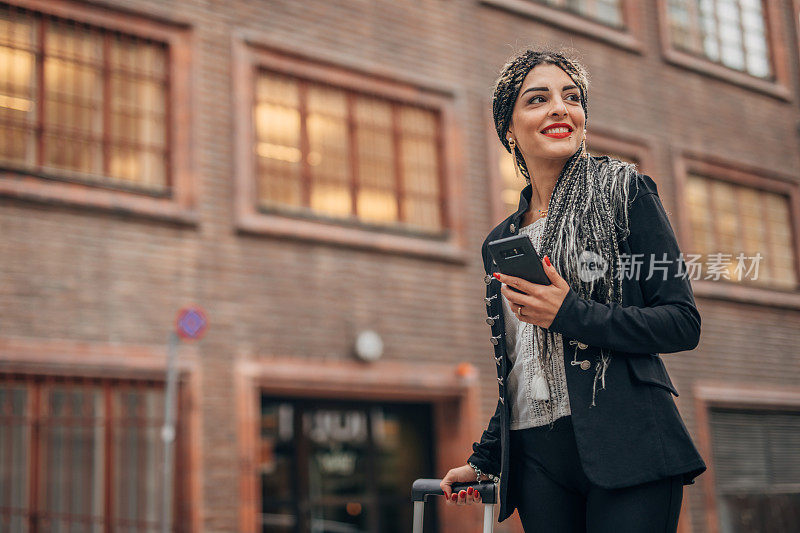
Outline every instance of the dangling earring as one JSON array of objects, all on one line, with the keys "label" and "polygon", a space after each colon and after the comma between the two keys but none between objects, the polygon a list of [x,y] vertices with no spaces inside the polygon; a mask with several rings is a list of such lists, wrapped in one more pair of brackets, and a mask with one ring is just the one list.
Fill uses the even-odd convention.
[{"label": "dangling earring", "polygon": [[519,167],[516,154],[516,141],[511,137],[508,138],[508,143],[510,147],[515,173],[518,179],[522,179],[519,172]]},{"label": "dangling earring", "polygon": [[586,135],[587,131],[585,128],[583,131],[583,135],[581,144],[583,152],[583,153],[587,154],[587,158],[588,156],[588,148],[586,144]]}]

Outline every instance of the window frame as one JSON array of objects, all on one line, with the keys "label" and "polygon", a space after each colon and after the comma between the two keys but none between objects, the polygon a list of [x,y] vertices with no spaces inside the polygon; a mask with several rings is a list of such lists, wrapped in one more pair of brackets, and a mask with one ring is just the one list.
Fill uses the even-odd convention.
[{"label": "window frame", "polygon": [[[693,248],[690,217],[686,200],[688,175],[694,174],[738,185],[753,187],[772,192],[787,195],[789,199],[790,227],[793,236],[795,272],[798,280],[800,279],[800,186],[793,177],[742,163],[723,159],[690,151],[684,151],[674,157],[673,163],[676,180],[676,196],[680,199],[677,220],[679,226],[677,230],[686,253],[692,252]],[[791,291],[767,287],[745,286],[722,280],[701,280],[692,280],[693,291],[697,296],[794,309],[800,309],[800,281],[797,290]]]},{"label": "window frame", "polygon": [[705,513],[708,531],[714,533],[719,532],[719,509],[716,495],[715,468],[711,437],[710,408],[717,407],[750,410],[771,410],[780,411],[785,410],[800,411],[800,392],[795,388],[770,385],[756,385],[745,383],[723,383],[711,381],[696,382],[693,388],[694,404],[697,428],[697,446],[707,465],[707,471],[699,479],[705,505]]},{"label": "window frame", "polygon": [[784,101],[793,100],[790,85],[791,74],[788,67],[788,55],[781,20],[781,6],[777,0],[762,0],[764,11],[764,23],[770,63],[773,71],[774,81],[757,77],[747,73],[733,69],[710,59],[686,52],[673,46],[670,31],[670,21],[668,13],[668,0],[657,0],[660,39],[662,56],[667,63],[690,70],[699,74],[725,81],[743,88],[759,92]]},{"label": "window frame", "polygon": [[643,26],[640,2],[633,0],[620,0],[624,27],[620,29],[610,26],[580,14],[530,0],[479,0],[485,6],[496,8],[556,26],[562,29],[589,37],[627,51],[640,54],[644,53],[643,36]]},{"label": "window frame", "polygon": [[[16,375],[52,379],[75,378],[89,380],[153,381],[165,382],[167,367],[167,347],[114,343],[110,344],[61,339],[40,339],[9,336],[0,336],[0,370],[5,375]],[[201,415],[199,408],[202,392],[199,371],[199,348],[195,345],[188,345],[181,348],[181,356],[176,363],[179,387],[176,399],[181,410],[187,435],[182,444],[182,452],[186,455],[184,462],[186,468],[184,481],[176,492],[184,501],[175,501],[185,509],[183,515],[188,520],[188,531],[197,531],[200,527],[204,504],[202,496]]]},{"label": "window frame", "polygon": [[193,104],[190,89],[192,41],[188,25],[178,22],[157,20],[128,12],[119,12],[68,1],[55,3],[44,0],[4,0],[11,6],[100,28],[161,42],[167,45],[168,61],[167,78],[168,82],[166,136],[168,151],[167,175],[168,191],[163,194],[128,189],[99,182],[81,181],[80,173],[64,172],[79,179],[73,180],[35,171],[22,171],[6,165],[0,166],[0,195],[24,200],[77,207],[88,207],[164,220],[193,226],[199,221],[194,205],[195,187],[191,164],[191,117]]},{"label": "window frame", "polygon": [[[455,90],[439,86],[427,80],[409,80],[376,68],[366,69],[359,65],[348,65],[339,60],[313,59],[311,53],[287,49],[283,46],[252,37],[245,32],[235,32],[233,45],[234,137],[235,218],[238,231],[249,234],[278,237],[342,245],[391,253],[403,253],[460,264],[466,263],[465,237],[460,206],[464,205],[461,184],[456,178],[462,165],[457,163],[459,151],[459,133],[455,116]],[[315,82],[322,82],[339,88],[361,92],[367,91],[377,96],[434,110],[440,114],[440,163],[443,200],[442,215],[445,222],[443,237],[429,236],[406,230],[401,226],[386,227],[325,217],[260,210],[257,205],[255,161],[251,154],[255,139],[252,109],[255,101],[254,81],[258,69],[265,69]]]}]

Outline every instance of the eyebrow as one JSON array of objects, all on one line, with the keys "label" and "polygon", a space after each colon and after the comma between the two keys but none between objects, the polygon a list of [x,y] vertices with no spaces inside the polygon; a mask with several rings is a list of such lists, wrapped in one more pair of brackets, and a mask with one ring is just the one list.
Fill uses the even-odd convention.
[{"label": "eyebrow", "polygon": [[[523,95],[529,92],[538,91],[549,92],[549,88],[545,87],[531,87],[527,89],[521,94]],[[579,88],[575,85],[565,85],[562,89],[562,91]]]}]

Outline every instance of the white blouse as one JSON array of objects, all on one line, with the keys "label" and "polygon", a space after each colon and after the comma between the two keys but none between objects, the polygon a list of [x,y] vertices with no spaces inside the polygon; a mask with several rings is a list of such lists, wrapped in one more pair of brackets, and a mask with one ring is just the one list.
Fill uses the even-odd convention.
[{"label": "white blouse", "polygon": [[[537,357],[539,351],[534,338],[535,329],[532,324],[520,321],[511,308],[507,299],[502,295],[506,336],[507,353],[512,366],[507,379],[508,396],[511,400],[511,430],[516,430],[545,425],[550,422],[544,407],[548,397],[546,382]],[[553,403],[554,418],[571,415],[565,373],[565,364],[561,334],[554,334],[555,345],[552,350],[552,360],[555,388],[549,401]],[[546,218],[540,218],[531,224],[520,228],[520,234],[528,235],[537,251],[539,251]]]}]

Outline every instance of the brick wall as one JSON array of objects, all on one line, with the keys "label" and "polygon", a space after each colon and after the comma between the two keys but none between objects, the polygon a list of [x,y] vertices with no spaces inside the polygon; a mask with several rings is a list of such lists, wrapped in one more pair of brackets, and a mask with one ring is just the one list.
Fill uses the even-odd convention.
[{"label": "brick wall", "polygon": [[[663,62],[654,3],[642,3],[642,54],[485,4],[450,0],[398,1],[317,1],[227,2],[122,0],[92,3],[96,8],[151,17],[189,26],[192,40],[191,147],[198,225],[183,225],[105,211],[0,197],[0,336],[156,345],[163,343],[176,309],[190,301],[204,305],[211,319],[211,329],[199,348],[201,451],[202,524],[205,531],[239,531],[239,462],[233,385],[235,361],[284,356],[313,360],[349,360],[355,332],[375,328],[385,340],[385,359],[413,362],[473,362],[483,377],[480,428],[494,410],[497,393],[484,316],[480,244],[493,224],[488,153],[497,141],[487,126],[491,86],[500,67],[513,50],[528,44],[567,44],[579,50],[591,75],[589,132],[594,126],[640,140],[652,151],[653,168],[644,169],[657,181],[667,210],[680,209],[673,182],[672,157],[685,148],[779,172],[799,168],[797,88],[798,53],[790,1],[784,0],[786,53],[791,61],[791,103]],[[237,232],[234,220],[232,61],[231,46],[234,33],[242,30],[263,43],[276,42],[401,80],[415,79],[451,90],[459,131],[467,260],[466,265]],[[664,357],[681,393],[681,410],[690,429],[696,431],[691,392],[694,381],[704,378],[794,387],[800,375],[798,310],[699,298],[703,321],[702,343],[693,353]],[[693,531],[707,531],[699,488],[691,485],[686,491],[693,513]],[[507,522],[496,530],[512,531]]]}]

